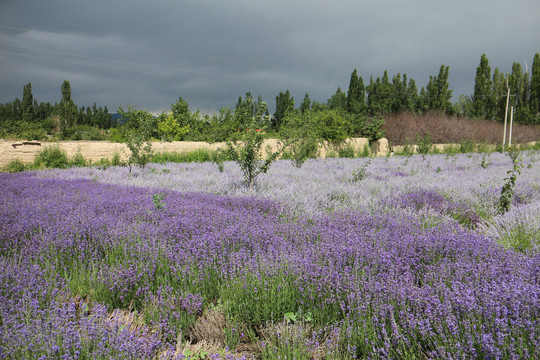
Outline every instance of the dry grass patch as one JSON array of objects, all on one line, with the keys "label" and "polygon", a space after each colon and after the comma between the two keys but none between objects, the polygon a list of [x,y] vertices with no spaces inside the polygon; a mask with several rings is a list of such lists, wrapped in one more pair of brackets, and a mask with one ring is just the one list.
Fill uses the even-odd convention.
[{"label": "dry grass patch", "polygon": [[[417,137],[422,138],[426,133],[430,133],[432,142],[435,143],[461,143],[466,141],[470,141],[478,143],[483,142],[490,144],[498,144],[502,142],[504,127],[504,123],[477,119],[459,118],[455,116],[450,116],[438,113],[419,114],[409,113],[401,113],[397,114],[389,114],[385,116],[386,122],[384,128],[387,138],[392,145],[402,145],[416,143]],[[534,125],[518,125],[514,124],[512,134],[512,143],[524,143],[540,140],[540,126]]]}]

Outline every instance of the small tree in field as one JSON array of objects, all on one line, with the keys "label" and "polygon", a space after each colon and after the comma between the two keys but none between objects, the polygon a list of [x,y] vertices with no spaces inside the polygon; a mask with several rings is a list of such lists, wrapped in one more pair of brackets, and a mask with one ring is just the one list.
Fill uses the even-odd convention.
[{"label": "small tree in field", "polygon": [[266,173],[269,169],[271,163],[275,161],[281,153],[281,150],[274,152],[266,148],[266,157],[263,156],[263,151],[262,147],[264,142],[264,138],[259,129],[252,128],[244,130],[244,134],[241,138],[241,141],[228,142],[225,150],[227,157],[231,160],[236,162],[241,168],[246,183],[251,189],[260,173]]},{"label": "small tree in field", "polygon": [[151,113],[144,110],[135,109],[132,105],[128,105],[128,110],[126,111],[121,107],[118,109],[118,113],[124,121],[121,127],[121,131],[126,145],[131,153],[128,160],[129,173],[131,176],[132,166],[135,164],[144,168],[150,159],[152,152],[150,140],[155,124],[155,121]]},{"label": "small tree in field", "polygon": [[[242,128],[240,135],[233,141],[228,141],[224,150],[226,158],[236,162],[240,167],[247,185],[252,188],[258,176],[262,173],[266,173],[271,165],[279,156],[282,152],[282,149],[274,152],[270,149],[266,149],[266,156],[264,156],[262,147],[264,142],[263,129],[256,128],[256,121],[249,105],[237,108],[235,115],[241,122]],[[221,170],[223,157],[218,156],[216,161]],[[246,97],[247,102],[252,100]]]}]

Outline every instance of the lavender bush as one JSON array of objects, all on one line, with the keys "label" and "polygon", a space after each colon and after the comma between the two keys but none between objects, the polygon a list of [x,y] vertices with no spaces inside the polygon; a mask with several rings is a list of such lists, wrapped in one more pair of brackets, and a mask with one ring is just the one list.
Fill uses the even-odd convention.
[{"label": "lavender bush", "polygon": [[[538,200],[535,173],[526,168],[516,187],[517,205],[501,219],[493,222],[500,177],[508,164],[493,154],[493,163],[485,170],[476,158],[426,157],[425,162],[417,158],[373,159],[362,182],[351,181],[352,171],[365,160],[329,160],[324,163],[307,162],[301,170],[279,161],[253,191],[239,185],[233,168],[221,176],[210,166],[177,165],[151,166],[156,170],[134,171],[130,180],[116,175],[116,169],[85,169],[0,175],[0,249],[2,269],[0,287],[0,349],[2,356],[17,358],[63,357],[72,358],[183,358],[178,346],[188,340],[191,325],[218,301],[227,320],[226,334],[239,333],[232,345],[248,345],[263,358],[327,356],[337,358],[538,358],[540,354],[540,253],[517,252],[498,243],[490,231],[505,221],[511,222],[512,210],[533,213]],[[279,325],[290,312],[309,315],[309,322]],[[463,226],[458,216],[468,216],[476,226],[474,231]],[[112,315],[119,311],[130,315],[130,325]],[[209,357],[222,358],[233,356],[223,351]],[[480,185],[465,177],[475,173]],[[454,183],[462,179],[463,193]],[[208,194],[213,189],[225,196]]]}]

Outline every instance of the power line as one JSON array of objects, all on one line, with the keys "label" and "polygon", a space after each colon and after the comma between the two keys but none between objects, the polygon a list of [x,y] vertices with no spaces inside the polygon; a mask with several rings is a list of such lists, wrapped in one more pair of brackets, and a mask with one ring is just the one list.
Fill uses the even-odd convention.
[{"label": "power line", "polygon": [[[63,59],[66,61],[75,64],[108,69],[125,71],[132,72],[140,73],[150,75],[169,76],[187,79],[202,79],[202,77],[189,76],[177,74],[166,74],[144,70],[122,67],[107,65],[78,61],[71,59]],[[6,53],[21,56],[32,57],[37,58],[41,58],[40,56],[31,54],[1,49],[0,48],[0,53]],[[239,82],[233,81],[233,83],[240,84]]]},{"label": "power line", "polygon": [[230,75],[196,71],[172,67],[168,67],[157,65],[148,64],[128,61],[118,60],[112,59],[78,54],[60,51],[39,48],[17,45],[1,42],[0,41],[0,45],[35,51],[74,57],[99,61],[111,62],[114,63],[127,65],[149,67],[158,69],[169,70],[205,75],[227,77],[231,77]]},{"label": "power line", "polygon": [[74,35],[70,35],[57,33],[53,33],[39,30],[16,27],[0,24],[0,28],[18,31],[43,33],[49,35],[51,34],[60,37],[82,40],[110,45],[128,47],[146,50],[157,51],[181,55],[186,55],[205,58],[221,60],[225,61],[267,66],[273,66],[273,65],[266,63],[252,61],[236,58],[225,57],[213,55],[209,55],[185,51],[144,46],[135,44],[95,39]]}]

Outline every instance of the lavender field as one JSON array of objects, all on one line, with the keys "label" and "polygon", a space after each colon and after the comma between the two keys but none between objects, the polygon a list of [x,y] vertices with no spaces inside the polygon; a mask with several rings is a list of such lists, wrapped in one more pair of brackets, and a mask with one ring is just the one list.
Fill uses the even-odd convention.
[{"label": "lavender field", "polygon": [[222,173],[214,164],[151,164],[128,175],[126,167],[78,168],[0,175],[0,357],[19,359],[172,359],[176,358],[341,359],[538,359],[540,355],[540,152],[523,153],[523,169],[518,177],[510,210],[500,214],[496,208],[513,160],[500,153],[373,158],[309,160],[299,169],[288,161],[279,159],[252,189],[246,187],[237,164],[228,161]]}]

